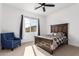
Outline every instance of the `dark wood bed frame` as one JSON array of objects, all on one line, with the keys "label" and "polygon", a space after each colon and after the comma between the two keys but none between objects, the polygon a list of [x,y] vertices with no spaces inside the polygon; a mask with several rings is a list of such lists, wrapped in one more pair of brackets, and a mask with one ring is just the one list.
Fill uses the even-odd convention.
[{"label": "dark wood bed frame", "polygon": [[68,39],[68,23],[64,23],[66,24],[61,24],[51,25],[51,33],[53,32],[57,33],[55,32],[64,32],[66,35]]},{"label": "dark wood bed frame", "polygon": [[[41,38],[41,37],[35,36],[35,45],[39,46],[40,47],[48,52],[51,54],[53,53],[53,50],[50,49],[50,47],[53,42],[53,40],[47,39],[46,38]],[[68,39],[68,23],[65,23],[65,24],[56,24],[56,25],[52,25],[50,27],[51,28],[51,32],[64,32],[66,35],[67,36],[67,39]],[[65,44],[68,44],[68,40],[67,41]],[[46,44],[46,46],[44,44]],[[42,43],[40,44],[40,43]],[[64,45],[64,44],[63,45]]]}]

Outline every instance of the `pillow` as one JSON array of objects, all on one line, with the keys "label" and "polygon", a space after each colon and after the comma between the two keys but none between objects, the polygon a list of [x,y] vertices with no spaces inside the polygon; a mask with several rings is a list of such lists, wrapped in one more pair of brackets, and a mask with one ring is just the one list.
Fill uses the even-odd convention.
[{"label": "pillow", "polygon": [[58,32],[57,35],[60,36],[65,36],[65,33],[61,32]]},{"label": "pillow", "polygon": [[58,34],[57,33],[53,33],[54,36]]},{"label": "pillow", "polygon": [[49,33],[49,35],[53,35],[53,33]]},{"label": "pillow", "polygon": [[53,35],[53,33],[50,33],[45,36],[49,37],[52,37]]},{"label": "pillow", "polygon": [[46,34],[49,35],[53,35],[53,31],[52,33]]}]

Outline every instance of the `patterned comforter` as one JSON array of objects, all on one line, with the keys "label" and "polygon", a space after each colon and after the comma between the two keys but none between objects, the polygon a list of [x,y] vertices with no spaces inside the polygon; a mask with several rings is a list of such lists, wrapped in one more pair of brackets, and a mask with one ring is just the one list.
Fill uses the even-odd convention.
[{"label": "patterned comforter", "polygon": [[51,46],[52,51],[53,50],[57,48],[59,46],[67,41],[67,40],[66,36],[57,36],[53,38],[53,44]]}]

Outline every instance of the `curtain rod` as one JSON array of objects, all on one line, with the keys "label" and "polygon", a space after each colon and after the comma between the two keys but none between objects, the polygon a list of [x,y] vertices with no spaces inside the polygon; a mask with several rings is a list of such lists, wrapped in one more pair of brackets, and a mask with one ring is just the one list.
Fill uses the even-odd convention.
[{"label": "curtain rod", "polygon": [[35,19],[40,19],[38,18],[26,16],[22,14],[23,16],[28,18]]}]

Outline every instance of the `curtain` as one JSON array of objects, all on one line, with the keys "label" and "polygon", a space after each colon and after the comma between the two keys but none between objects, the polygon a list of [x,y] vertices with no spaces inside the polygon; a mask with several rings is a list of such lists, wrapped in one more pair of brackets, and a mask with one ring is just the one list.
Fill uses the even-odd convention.
[{"label": "curtain", "polygon": [[[21,15],[21,17],[20,28],[19,36],[22,40],[23,36],[23,15]],[[38,35],[40,35],[40,22],[38,18]]]},{"label": "curtain", "polygon": [[22,38],[23,32],[22,34],[23,30],[23,15],[21,15],[21,17],[20,28],[19,36],[22,40],[23,36]]},{"label": "curtain", "polygon": [[40,35],[40,22],[38,18],[38,35]]}]

